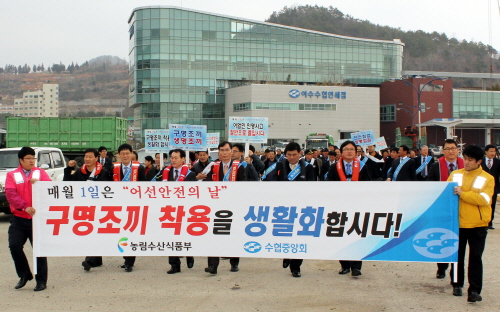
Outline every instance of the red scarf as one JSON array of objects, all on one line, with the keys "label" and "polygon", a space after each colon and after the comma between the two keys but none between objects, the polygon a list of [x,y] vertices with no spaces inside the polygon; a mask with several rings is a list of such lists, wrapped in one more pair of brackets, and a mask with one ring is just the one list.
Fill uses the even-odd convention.
[{"label": "red scarf", "polygon": [[[448,165],[444,156],[442,156],[442,157],[438,159],[440,176],[440,181],[447,181],[449,176],[449,170]],[[455,168],[455,170],[464,168],[464,161],[462,158],[458,157],[457,158],[457,162],[458,168]]]},{"label": "red scarf", "polygon": [[[238,168],[240,163],[240,162],[236,160],[232,162],[230,175],[229,177],[229,181],[236,181]],[[212,168],[213,175],[212,173],[212,181],[222,181],[224,180],[220,180],[219,173],[221,162],[222,161],[216,161]],[[223,176],[222,179],[224,178]]]},{"label": "red scarf", "polygon": [[[122,164],[118,162],[114,164],[113,173],[113,181],[121,181],[121,166]],[[140,164],[140,163],[136,161],[137,162],[132,162],[132,169],[131,174],[130,181],[138,181],[138,171]]]},{"label": "red scarf", "polygon": [[[181,167],[180,172],[180,174],[177,180],[178,181],[184,181],[189,170],[188,166],[185,164]],[[172,168],[172,165],[170,165],[163,170],[162,176],[162,180],[164,181],[168,181],[169,173]]]},{"label": "red scarf", "polygon": [[[96,163],[96,172],[94,176],[98,176],[101,172],[103,167],[101,163],[97,162]],[[87,168],[85,164],[81,167],[81,170],[82,174],[85,174],[90,173],[91,175],[91,172],[87,172]]]},{"label": "red scarf", "polygon": [[[360,162],[356,157],[353,161],[352,176],[350,181],[359,181],[360,166]],[[343,158],[341,157],[339,161],[336,164],[336,168],[341,182],[342,181],[347,181],[347,179],[345,173],[343,169]]]}]

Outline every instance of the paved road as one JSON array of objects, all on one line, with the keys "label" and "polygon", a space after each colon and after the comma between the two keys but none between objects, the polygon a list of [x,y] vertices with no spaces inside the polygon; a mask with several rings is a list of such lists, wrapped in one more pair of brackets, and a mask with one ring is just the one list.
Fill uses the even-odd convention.
[{"label": "paved road", "polygon": [[[241,259],[240,272],[230,273],[228,260],[222,261],[218,275],[211,276],[203,271],[206,263],[206,258],[196,258],[194,269],[187,269],[183,261],[182,273],[171,275],[165,274],[169,267],[167,257],[138,257],[134,272],[126,273],[118,266],[124,261],[118,257],[104,257],[104,266],[87,272],[82,270],[80,257],[50,258],[48,289],[38,293],[33,292],[35,282],[31,281],[21,290],[12,289],[18,280],[7,244],[7,231],[10,217],[0,213],[0,311],[362,311],[500,311],[500,228],[489,232],[484,258],[484,275],[483,302],[468,304],[465,297],[454,297],[448,280],[437,280],[435,276],[436,266],[432,264],[412,263],[364,262],[361,278],[337,275],[340,266],[337,261],[304,261],[301,278],[292,278],[288,269],[281,269],[281,259]],[[26,246],[26,252],[31,258],[31,248]]]}]

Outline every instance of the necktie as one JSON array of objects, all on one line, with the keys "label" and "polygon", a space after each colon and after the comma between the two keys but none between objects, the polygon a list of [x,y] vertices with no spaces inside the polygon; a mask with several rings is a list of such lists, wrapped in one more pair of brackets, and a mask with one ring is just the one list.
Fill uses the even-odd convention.
[{"label": "necktie", "polygon": [[[427,175],[427,166],[425,166],[423,170],[423,176],[426,177]],[[422,163],[425,163],[426,157],[424,156],[422,156]]]},{"label": "necktie", "polygon": [[227,173],[228,169],[228,165],[224,165],[223,170],[224,175]]},{"label": "necktie", "polygon": [[488,159],[488,167],[490,170],[492,166],[492,162],[491,164],[492,160],[490,159]]},{"label": "necktie", "polygon": [[296,166],[296,164],[290,164],[292,170],[294,170],[294,169]]},{"label": "necktie", "polygon": [[346,164],[346,175],[352,175],[351,164]]},{"label": "necktie", "polygon": [[125,177],[128,173],[130,169],[127,165],[125,168],[124,166],[125,173],[124,171],[124,175]]},{"label": "necktie", "polygon": [[104,159],[102,157],[100,163],[103,164],[104,164]]},{"label": "necktie", "polygon": [[450,173],[455,170],[455,168],[454,164],[449,164],[449,173]]},{"label": "necktie", "polygon": [[174,180],[177,181],[178,177],[178,171],[179,170],[175,169]]}]

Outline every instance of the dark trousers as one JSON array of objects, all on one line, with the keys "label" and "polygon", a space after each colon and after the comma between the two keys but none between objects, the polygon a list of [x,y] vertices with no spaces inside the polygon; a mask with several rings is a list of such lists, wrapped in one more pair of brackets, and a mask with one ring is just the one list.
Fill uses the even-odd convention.
[{"label": "dark trousers", "polygon": [[291,259],[290,262],[290,271],[293,272],[300,272],[300,268],[302,263],[303,263],[303,259]]},{"label": "dark trousers", "polygon": [[449,265],[449,263],[437,263],[438,270],[441,271],[446,271],[448,269]]},{"label": "dark trousers", "polygon": [[87,262],[93,267],[102,266],[102,257],[98,256],[100,257],[86,257],[85,260]]},{"label": "dark trousers", "polygon": [[493,226],[493,221],[495,212],[495,208],[497,200],[497,193],[494,193],[492,198],[492,202],[491,206],[492,210],[491,221],[490,220],[489,225],[490,227]]},{"label": "dark trousers", "polygon": [[356,269],[361,270],[362,265],[362,261],[353,261],[339,260],[339,261],[341,265],[342,269],[347,269],[351,270],[352,269]]},{"label": "dark trousers", "polygon": [[[208,264],[209,266],[213,266],[218,267],[218,266],[220,262],[220,257],[208,257],[207,260],[208,260]],[[239,262],[240,258],[239,258],[234,257],[230,258],[230,263],[232,266],[235,265],[239,265]]]},{"label": "dark trousers", "polygon": [[125,256],[122,258],[126,261],[124,261],[124,265],[128,265],[133,266],[135,262],[136,257],[134,256]]},{"label": "dark trousers", "polygon": [[483,227],[478,228],[459,228],[459,235],[458,260],[458,279],[457,283],[453,283],[453,269],[454,265],[452,263],[452,269],[450,273],[452,280],[451,284],[455,287],[457,286],[462,287],[464,286],[464,278],[465,272],[464,265],[465,253],[467,245],[469,246],[468,278],[469,284],[468,293],[475,292],[481,294],[483,278],[483,271],[482,256],[485,246],[485,242],[487,234],[487,229]]},{"label": "dark trousers", "polygon": [[[169,264],[173,266],[180,266],[181,263],[180,258],[180,257],[173,256],[169,256]],[[189,262],[194,262],[194,257],[186,257],[186,261]]]},{"label": "dark trousers", "polygon": [[[10,222],[10,226],[8,230],[8,238],[9,246],[18,277],[32,279],[33,275],[30,269],[29,264],[23,249],[28,238],[32,246],[33,241],[32,232],[32,219],[28,219],[15,216],[12,216]],[[37,283],[41,283],[46,284],[47,282],[48,273],[47,258],[45,257],[37,257],[37,273],[35,277]]]}]

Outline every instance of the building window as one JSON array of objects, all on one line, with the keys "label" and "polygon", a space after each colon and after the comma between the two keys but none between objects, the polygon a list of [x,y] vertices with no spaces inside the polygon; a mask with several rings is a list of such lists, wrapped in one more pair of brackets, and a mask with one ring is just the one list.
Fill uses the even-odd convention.
[{"label": "building window", "polygon": [[233,111],[245,111],[250,110],[250,103],[241,103],[237,104],[233,104]]},{"label": "building window", "polygon": [[215,40],[216,38],[216,31],[212,31],[204,30],[202,32],[202,39],[205,40]]},{"label": "building window", "polygon": [[396,120],[396,105],[392,104],[390,105],[386,105],[380,106],[380,122],[395,122]]},{"label": "building window", "polygon": [[438,111],[439,113],[443,113],[443,103],[438,103]]}]

